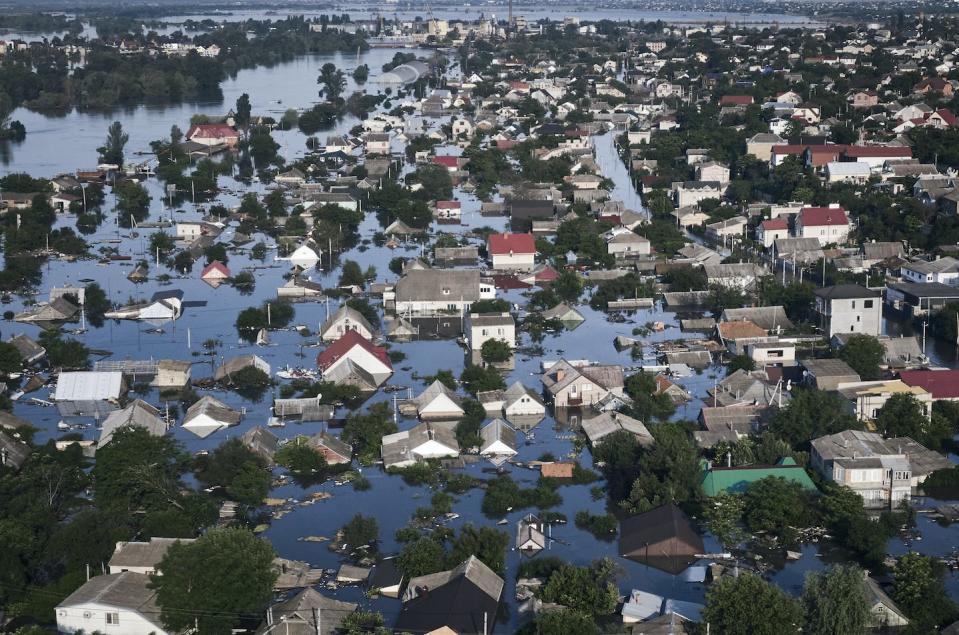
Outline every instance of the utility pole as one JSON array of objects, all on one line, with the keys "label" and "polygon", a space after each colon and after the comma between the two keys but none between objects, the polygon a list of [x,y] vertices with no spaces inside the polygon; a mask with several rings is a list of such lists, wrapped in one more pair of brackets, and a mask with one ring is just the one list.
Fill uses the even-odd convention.
[{"label": "utility pole", "polygon": [[315,635],[321,635],[320,615],[320,611],[315,607],[312,608],[314,627]]}]

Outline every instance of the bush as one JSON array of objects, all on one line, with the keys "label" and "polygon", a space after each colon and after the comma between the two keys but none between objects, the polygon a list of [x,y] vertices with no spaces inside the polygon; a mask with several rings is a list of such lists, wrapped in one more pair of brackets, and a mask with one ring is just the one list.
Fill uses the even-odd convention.
[{"label": "bush", "polygon": [[618,522],[615,516],[611,514],[599,515],[594,515],[585,510],[580,510],[575,517],[575,525],[579,528],[588,531],[598,539],[603,540],[611,540],[616,536],[618,529]]}]

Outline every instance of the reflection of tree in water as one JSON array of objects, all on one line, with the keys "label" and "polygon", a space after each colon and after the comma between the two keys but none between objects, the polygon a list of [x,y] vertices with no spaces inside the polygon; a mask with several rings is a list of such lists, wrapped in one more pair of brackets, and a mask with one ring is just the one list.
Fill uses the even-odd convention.
[{"label": "reflection of tree in water", "polygon": [[20,141],[0,140],[0,164],[5,166],[10,164],[13,158],[13,150],[12,146],[15,142],[19,145]]}]

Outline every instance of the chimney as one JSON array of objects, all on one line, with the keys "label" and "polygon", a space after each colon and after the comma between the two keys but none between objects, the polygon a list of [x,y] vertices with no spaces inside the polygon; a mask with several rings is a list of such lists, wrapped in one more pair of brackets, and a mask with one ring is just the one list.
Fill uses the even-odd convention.
[{"label": "chimney", "polygon": [[563,381],[565,377],[565,371],[563,370],[558,370],[556,373],[556,381],[559,382]]}]

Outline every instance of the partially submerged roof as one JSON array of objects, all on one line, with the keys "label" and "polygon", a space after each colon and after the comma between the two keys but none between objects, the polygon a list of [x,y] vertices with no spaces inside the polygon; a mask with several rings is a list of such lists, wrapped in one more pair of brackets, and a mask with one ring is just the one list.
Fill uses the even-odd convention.
[{"label": "partially submerged roof", "polygon": [[669,504],[623,520],[620,526],[619,550],[621,555],[646,562],[651,566],[675,574],[681,572],[697,559],[697,554],[702,554],[704,550],[702,538],[694,528],[688,517],[675,505]]}]

